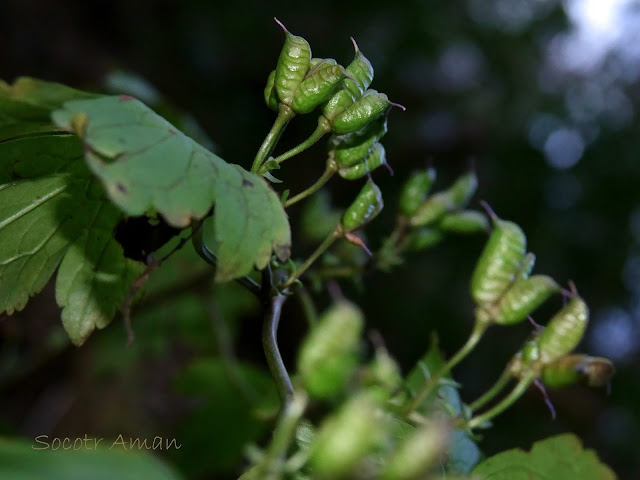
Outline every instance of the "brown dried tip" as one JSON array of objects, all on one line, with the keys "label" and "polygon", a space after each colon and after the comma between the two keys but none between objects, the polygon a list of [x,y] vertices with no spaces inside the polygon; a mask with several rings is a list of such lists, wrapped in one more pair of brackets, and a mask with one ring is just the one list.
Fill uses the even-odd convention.
[{"label": "brown dried tip", "polygon": [[352,37],[350,37],[350,39],[352,42],[353,43],[356,54],[359,52],[359,48],[354,38]]},{"label": "brown dried tip", "polygon": [[366,251],[369,256],[372,256],[372,253],[360,237],[355,234],[351,233],[347,233],[343,236],[348,242],[353,244],[362,248]]},{"label": "brown dried tip", "polygon": [[275,22],[287,33],[289,33],[287,29],[282,22],[280,22],[275,16],[274,18]]},{"label": "brown dried tip", "polygon": [[482,200],[480,200],[480,204],[485,210],[490,217],[494,222],[498,220],[499,218],[486,201]]},{"label": "brown dried tip", "polygon": [[406,111],[406,107],[400,104],[392,102],[389,102],[391,106],[399,108],[403,110],[404,111]]}]

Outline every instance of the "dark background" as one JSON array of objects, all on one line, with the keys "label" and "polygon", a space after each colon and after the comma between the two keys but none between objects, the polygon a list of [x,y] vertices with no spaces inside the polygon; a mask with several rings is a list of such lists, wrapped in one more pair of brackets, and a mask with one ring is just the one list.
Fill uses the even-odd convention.
[{"label": "dark background", "polygon": [[[640,143],[638,113],[640,102],[640,3],[620,1],[620,15],[608,23],[606,13],[597,12],[581,24],[578,4],[596,6],[599,1],[471,0],[455,2],[288,2],[128,1],[57,2],[5,0],[0,3],[0,78],[10,81],[23,74],[88,89],[99,89],[108,73],[118,69],[134,72],[151,82],[175,107],[193,114],[214,142],[216,154],[248,168],[275,115],[263,105],[262,89],[282,45],[283,36],[273,16],[310,42],[315,57],[333,57],[345,65],[352,59],[351,35],[375,67],[374,87],[408,109],[392,111],[384,143],[396,176],[374,172],[386,198],[386,210],[367,231],[374,246],[392,226],[398,189],[410,171],[432,160],[439,172],[438,188],[444,188],[473,161],[481,181],[477,198],[486,200],[501,217],[517,221],[528,234],[529,248],[537,254],[536,272],[548,273],[563,284],[572,279],[592,309],[592,322],[581,351],[612,357],[618,367],[611,394],[579,387],[551,393],[559,418],[552,422],[538,392],[533,390],[497,420],[480,445],[487,454],[516,446],[528,448],[533,441],[559,432],[574,431],[625,479],[640,478],[640,366],[638,358],[640,343]],[[2,346],[0,430],[29,436],[40,433],[109,432],[115,424],[132,432],[165,430],[174,434],[190,404],[171,395],[171,381],[187,361],[209,351],[200,338],[185,333],[181,318],[171,317],[162,328],[149,328],[150,342],[139,329],[137,354],[126,351],[119,321],[78,350],[68,346],[58,330],[59,315],[50,285],[24,312],[0,319]],[[387,274],[375,273],[366,278],[364,293],[345,284],[345,292],[366,310],[370,327],[379,330],[406,371],[424,351],[430,331],[438,330],[444,352],[451,353],[465,340],[473,317],[467,282],[483,243],[478,237],[454,238]],[[494,330],[471,357],[455,370],[465,399],[472,400],[490,384],[530,331],[524,326]],[[319,146],[277,173],[294,192],[313,182],[323,169],[324,149]],[[240,358],[260,364],[259,324],[247,313],[236,346]],[[285,360],[291,362],[304,327],[293,307],[286,311],[282,326]],[[311,133],[314,118],[293,121],[279,149],[294,145]],[[329,185],[337,204],[345,206],[360,186],[337,179]],[[182,296],[202,292],[201,276],[191,280],[178,290]],[[149,317],[155,311],[168,312],[161,299],[153,298],[142,304]],[[313,246],[294,243],[294,254],[302,258]],[[211,467],[200,470],[203,478],[218,478]],[[189,323],[202,314],[195,301]],[[542,323],[552,309],[535,315]],[[293,226],[300,210],[291,209]]]}]

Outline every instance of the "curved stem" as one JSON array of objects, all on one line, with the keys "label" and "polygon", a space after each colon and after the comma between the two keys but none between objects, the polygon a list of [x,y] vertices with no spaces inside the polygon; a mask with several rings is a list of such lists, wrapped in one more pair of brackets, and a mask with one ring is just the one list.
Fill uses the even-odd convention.
[{"label": "curved stem", "polygon": [[511,379],[511,375],[509,369],[505,369],[494,385],[481,396],[476,400],[469,406],[472,412],[477,410],[482,407],[494,398],[498,394],[501,392]]},{"label": "curved stem", "polygon": [[275,158],[275,160],[279,165],[286,160],[295,156],[309,148],[322,138],[325,135],[331,131],[331,126],[328,120],[324,116],[320,116],[318,120],[318,125],[314,132],[303,142],[281,155]]},{"label": "curved stem", "polygon": [[526,391],[533,381],[535,377],[533,376],[528,376],[521,379],[511,392],[501,401],[492,408],[480,415],[476,416],[469,420],[465,426],[467,428],[472,429],[490,420],[501,413],[512,405]]},{"label": "curved stem", "polygon": [[293,387],[277,345],[277,333],[281,312],[282,306],[287,297],[278,293],[270,299],[269,306],[266,313],[263,325],[262,338],[263,347],[271,375],[274,379],[280,398],[285,409],[289,403],[294,393]]},{"label": "curved stem", "polygon": [[281,103],[279,107],[279,112],[270,131],[265,138],[255,157],[251,170],[252,173],[257,173],[264,162],[269,156],[275,147],[288,123],[295,114],[291,108]]},{"label": "curved stem", "polygon": [[334,162],[328,162],[325,170],[320,178],[310,187],[301,192],[292,198],[286,201],[284,207],[286,208],[302,200],[318,191],[322,186],[324,186],[335,173],[336,169]]},{"label": "curved stem", "polygon": [[469,354],[476,346],[490,324],[487,322],[480,322],[476,321],[474,328],[466,343],[458,351],[442,368],[435,373],[418,394],[417,396],[412,399],[404,409],[404,413],[408,414],[414,410],[424,402],[438,384],[441,377],[445,375]]},{"label": "curved stem", "polygon": [[335,240],[341,236],[341,230],[339,225],[333,232],[329,234],[311,255],[289,278],[282,287],[285,288],[293,284],[315,261],[323,253],[332,245]]}]

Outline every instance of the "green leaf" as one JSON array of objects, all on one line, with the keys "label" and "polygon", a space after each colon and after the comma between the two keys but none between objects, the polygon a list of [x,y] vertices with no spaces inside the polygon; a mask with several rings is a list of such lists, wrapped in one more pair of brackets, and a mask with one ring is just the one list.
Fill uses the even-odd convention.
[{"label": "green leaf", "polygon": [[121,96],[66,102],[63,108],[54,112],[52,118],[57,125],[80,136],[84,143],[85,157],[90,169],[99,177],[112,201],[129,215],[141,215],[150,210],[161,213],[172,226],[187,227],[193,219],[201,219],[215,204],[214,228],[205,228],[205,243],[220,247],[215,251],[219,261],[216,280],[225,281],[248,274],[254,266],[262,270],[267,264],[273,251],[282,261],[289,257],[291,240],[288,220],[276,194],[263,179],[235,165],[229,164],[190,139],[139,101],[127,96]]},{"label": "green leaf", "polygon": [[[27,442],[4,437],[0,437],[0,478],[15,480],[40,480],[45,478],[49,480],[111,480],[115,479],[124,480],[154,479],[161,480],[180,480],[182,477],[170,467],[157,458],[147,453],[131,450],[101,448],[105,443],[98,444],[98,449],[93,448],[94,444],[90,441],[85,444],[93,449],[83,448],[79,449],[53,450],[52,438],[42,439],[49,447],[35,442],[32,446]],[[37,451],[33,446],[43,448]]]},{"label": "green leaf", "polygon": [[60,264],[55,297],[62,308],[62,323],[75,345],[81,345],[96,327],[103,328],[109,323],[127,296],[131,282],[144,270],[144,265],[124,257],[123,248],[114,240],[113,231],[123,214],[108,201],[98,181],[93,178],[83,162],[81,146],[77,139],[70,135],[45,135],[0,142],[0,312],[12,312],[24,308],[30,296],[40,292]]},{"label": "green leaf", "polygon": [[529,454],[519,449],[512,449],[498,454],[486,460],[476,467],[473,472],[480,480],[546,480],[550,479],[559,480],[616,480],[616,475],[609,467],[600,462],[595,452],[591,450],[584,450],[579,438],[572,434],[563,434],[540,441],[535,443]]}]

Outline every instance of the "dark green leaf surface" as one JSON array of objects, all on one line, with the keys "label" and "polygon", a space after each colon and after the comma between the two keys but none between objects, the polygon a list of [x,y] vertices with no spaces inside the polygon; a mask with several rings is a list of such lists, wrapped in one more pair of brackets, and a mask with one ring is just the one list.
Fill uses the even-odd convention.
[{"label": "dark green leaf surface", "polygon": [[113,230],[123,214],[106,199],[100,184],[91,176],[82,159],[81,146],[75,137],[68,135],[44,135],[0,142],[0,312],[11,312],[23,309],[29,298],[43,288],[60,264],[56,292],[57,303],[62,307],[62,320],[67,333],[76,345],[82,344],[95,328],[103,328],[109,323],[126,298],[130,285],[143,268],[143,264],[125,258],[122,248],[114,239]]},{"label": "dark green leaf surface", "polygon": [[288,258],[291,244],[289,224],[279,199],[263,179],[223,160],[187,137],[139,101],[127,96],[119,96],[69,102],[53,113],[54,122],[66,130],[76,132],[84,141],[86,161],[93,173],[99,177],[113,202],[130,215],[141,215],[151,210],[161,213],[172,226],[187,227],[192,220],[204,217],[215,203],[214,228],[205,228],[204,242],[210,246],[216,245],[219,262],[216,278],[220,282],[248,274],[254,266],[264,269],[273,251],[281,259]]},{"label": "dark green leaf surface", "polygon": [[152,455],[135,450],[124,450],[119,447],[108,449],[113,444],[105,439],[100,443],[97,450],[93,448],[93,442],[86,442],[92,449],[51,450],[53,437],[41,440],[49,444],[49,449],[42,444],[32,443],[44,449],[36,451],[30,443],[0,437],[0,478],[15,480],[114,480],[139,480],[143,479],[166,480],[181,480],[181,476],[168,466]]},{"label": "dark green leaf surface", "polygon": [[515,448],[498,454],[486,460],[476,467],[473,472],[479,479],[486,480],[602,480],[616,480],[616,475],[609,467],[600,462],[594,451],[590,450],[584,450],[579,439],[574,434],[563,434],[534,443],[530,453]]}]

